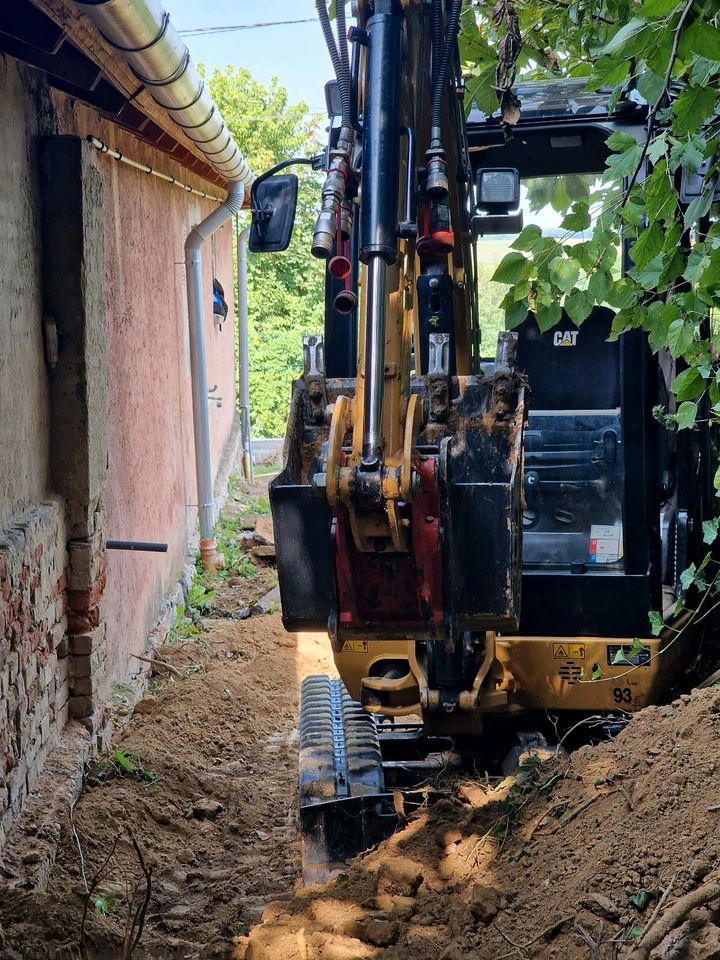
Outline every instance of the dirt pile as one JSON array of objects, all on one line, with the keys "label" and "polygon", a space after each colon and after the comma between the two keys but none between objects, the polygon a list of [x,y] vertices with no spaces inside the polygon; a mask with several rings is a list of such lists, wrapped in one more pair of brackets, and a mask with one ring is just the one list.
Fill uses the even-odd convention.
[{"label": "dirt pile", "polygon": [[569,760],[523,764],[518,777],[493,788],[476,782],[463,785],[455,798],[444,799],[413,816],[387,843],[355,862],[334,883],[300,892],[291,902],[272,903],[238,955],[250,960],[335,960],[371,957],[380,960],[494,960],[646,957],[653,940],[665,933],[652,958],[706,960],[720,957],[720,920],[710,907],[720,905],[720,795],[719,786],[720,690],[707,690],[683,697],[671,705],[643,710],[612,743],[579,749]]}]

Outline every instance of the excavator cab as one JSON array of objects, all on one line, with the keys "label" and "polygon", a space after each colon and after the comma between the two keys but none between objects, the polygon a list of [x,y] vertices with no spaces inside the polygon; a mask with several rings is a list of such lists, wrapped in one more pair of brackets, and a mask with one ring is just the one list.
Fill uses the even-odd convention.
[{"label": "excavator cab", "polygon": [[[393,828],[392,792],[425,776],[434,759],[463,753],[491,766],[511,748],[519,731],[546,730],[549,713],[556,717],[555,732],[590,713],[613,719],[662,698],[700,646],[697,631],[670,642],[684,615],[671,619],[683,592],[679,574],[702,555],[701,522],[710,516],[710,449],[707,427],[672,434],[654,417],[653,408],[670,403],[676,362],[666,353],[653,354],[641,330],[613,337],[613,308],[597,306],[579,326],[563,311],[553,328],[541,330],[533,313],[517,317],[508,332],[488,278],[520,232],[531,226],[576,243],[559,224],[575,198],[601,205],[608,137],[618,129],[642,139],[647,111],[643,103],[584,92],[582,82],[548,82],[519,88],[522,118],[510,132],[497,114],[466,113],[456,51],[460,0],[425,4],[370,0],[357,4],[358,19],[346,48],[344,14],[337,5],[336,82],[328,87],[329,129],[322,200],[312,251],[326,263],[325,329],[304,341],[304,372],[293,389],[282,471],[270,486],[284,626],[290,631],[327,631],[340,678],[310,677],[303,684],[300,741],[300,800],[305,842],[305,878],[317,879]],[[601,254],[604,272],[620,276],[631,267],[628,241]],[[653,636],[650,611],[670,618],[670,627]]]}]

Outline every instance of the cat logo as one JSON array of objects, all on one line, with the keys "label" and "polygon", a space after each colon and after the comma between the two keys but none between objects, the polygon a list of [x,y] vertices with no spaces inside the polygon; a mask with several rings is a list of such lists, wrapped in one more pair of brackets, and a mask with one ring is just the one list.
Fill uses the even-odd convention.
[{"label": "cat logo", "polygon": [[572,347],[576,346],[578,331],[576,330],[572,330],[570,331],[556,331],[553,338],[553,344],[557,347]]}]

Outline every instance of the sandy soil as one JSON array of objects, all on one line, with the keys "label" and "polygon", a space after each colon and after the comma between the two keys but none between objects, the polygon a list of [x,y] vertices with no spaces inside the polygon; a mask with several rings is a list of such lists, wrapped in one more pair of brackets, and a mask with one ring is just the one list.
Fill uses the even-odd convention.
[{"label": "sandy soil", "polygon": [[[381,847],[354,862],[345,875],[326,887],[309,888],[290,902],[271,905],[247,942],[245,960],[333,960],[371,957],[380,960],[504,960],[528,958],[609,960],[633,955],[633,960],[647,960],[647,951],[633,954],[646,927],[648,939],[664,920],[670,929],[651,955],[658,960],[709,960],[720,957],[720,802],[717,743],[720,732],[720,690],[706,690],[682,697],[671,705],[642,710],[613,742],[577,750],[570,759],[523,767],[518,776],[493,787],[474,782],[418,814]],[[681,899],[689,895],[711,901],[688,914]],[[678,923],[669,923],[675,910]]]},{"label": "sandy soil", "polygon": [[[298,694],[301,677],[333,670],[325,636],[285,634],[278,613],[241,620],[208,616],[198,637],[161,648],[174,669],[160,669],[155,689],[112,743],[130,765],[129,771],[104,763],[91,769],[71,822],[68,817],[47,891],[7,890],[0,901],[0,957],[8,960],[148,958],[195,960],[438,960],[646,960],[655,931],[663,932],[651,960],[720,960],[720,690],[708,690],[683,696],[673,704],[641,711],[613,742],[580,749],[568,759],[526,764],[502,784],[465,781],[410,817],[387,843],[351,864],[346,874],[327,886],[301,889],[296,787]],[[272,583],[272,569],[262,568],[255,578],[224,586],[214,603],[227,613],[253,602]],[[132,925],[148,893],[143,867],[152,871],[142,937],[133,951],[124,945],[137,935]],[[688,914],[686,896],[703,902]]]}]

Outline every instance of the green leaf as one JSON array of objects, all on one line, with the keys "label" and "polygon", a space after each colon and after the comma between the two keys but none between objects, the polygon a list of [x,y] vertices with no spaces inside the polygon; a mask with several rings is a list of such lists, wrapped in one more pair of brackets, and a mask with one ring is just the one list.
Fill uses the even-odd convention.
[{"label": "green leaf", "polygon": [[533,223],[523,228],[523,229],[511,245],[512,248],[519,251],[531,251],[533,247],[542,237],[542,229]]},{"label": "green leaf", "polygon": [[586,85],[589,90],[596,90],[602,87],[614,86],[625,81],[629,73],[630,65],[628,61],[610,56],[605,57],[599,57],[593,65],[592,71]]},{"label": "green leaf", "polygon": [[632,174],[636,169],[640,159],[641,153],[641,146],[636,143],[622,153],[614,153],[609,156],[606,161],[607,169],[603,175],[603,180],[614,179],[621,179]]},{"label": "green leaf", "polygon": [[709,60],[720,61],[720,32],[715,26],[698,18],[684,32],[684,39],[689,45],[691,50],[700,56]]},{"label": "green leaf", "polygon": [[690,347],[693,341],[695,330],[694,324],[688,323],[683,318],[678,318],[671,323],[668,330],[667,343],[672,356],[676,359],[684,354]]},{"label": "green leaf", "polygon": [[632,942],[636,942],[640,940],[644,932],[645,927],[634,924],[627,929],[626,934],[627,939]]},{"label": "green leaf", "polygon": [[529,277],[533,269],[533,263],[529,260],[520,252],[510,252],[505,256],[496,269],[491,279],[497,282],[511,284],[517,283]]},{"label": "green leaf", "polygon": [[697,136],[677,143],[672,148],[670,154],[670,170],[674,172],[680,167],[690,173],[695,173],[703,162],[706,143],[705,139]]},{"label": "green leaf", "polygon": [[527,317],[529,310],[528,301],[525,299],[518,302],[514,302],[511,307],[506,308],[505,321],[505,325],[506,329],[511,330],[524,322]]},{"label": "green leaf", "polygon": [[579,265],[574,260],[557,257],[550,263],[550,277],[552,281],[559,289],[565,293],[569,293],[574,287],[578,279],[580,271]]},{"label": "green leaf", "polygon": [[577,201],[573,205],[570,213],[566,215],[561,224],[563,229],[575,232],[586,230],[591,224],[591,218],[589,210],[589,204],[585,201]]},{"label": "green leaf", "polygon": [[692,283],[697,282],[709,264],[710,260],[706,253],[706,248],[704,243],[697,243],[690,252],[685,271],[683,275],[686,279]]},{"label": "green leaf", "polygon": [[667,132],[665,131],[652,139],[648,147],[647,156],[651,164],[654,165],[667,153]]},{"label": "green leaf", "polygon": [[651,70],[647,70],[640,75],[637,82],[637,89],[641,97],[650,105],[654,105],[661,95],[664,89],[664,79],[656,74]]},{"label": "green leaf", "polygon": [[611,290],[607,293],[607,302],[613,307],[620,309],[625,309],[631,306],[635,302],[637,297],[636,288],[628,278],[623,278],[613,282]]},{"label": "green leaf", "polygon": [[634,279],[646,290],[653,290],[658,287],[663,267],[663,254],[659,253],[645,264],[641,266],[635,267],[628,271],[628,275]]},{"label": "green leaf", "polygon": [[705,383],[699,371],[694,367],[689,367],[676,376],[671,387],[671,391],[675,394],[678,402],[697,399],[704,393],[705,387]]},{"label": "green leaf", "polygon": [[664,237],[664,233],[659,223],[654,222],[642,232],[637,240],[633,245],[630,252],[631,257],[636,267],[643,267],[659,253],[663,251]]},{"label": "green leaf", "polygon": [[649,18],[654,17],[663,17],[680,7],[679,0],[648,0],[640,7],[639,14],[643,17]]},{"label": "green leaf", "polygon": [[688,429],[693,427],[696,421],[698,409],[698,403],[691,401],[684,401],[678,408],[675,417],[678,429]]},{"label": "green leaf", "polygon": [[606,144],[609,149],[615,152],[623,152],[628,149],[637,145],[637,141],[635,137],[623,131],[615,131],[606,139]]},{"label": "green leaf", "polygon": [[676,304],[667,304],[660,301],[655,301],[646,309],[644,327],[649,333],[648,343],[655,353],[667,344],[669,326],[679,317],[680,311]]},{"label": "green leaf", "polygon": [[646,213],[650,222],[657,220],[664,220],[673,215],[677,204],[677,196],[672,179],[669,175],[667,165],[664,161],[655,166],[650,176],[644,185],[644,194]]},{"label": "green leaf", "polygon": [[538,304],[536,315],[538,326],[541,332],[545,332],[560,322],[562,315],[561,305],[557,303],[553,303],[549,305]]},{"label": "green leaf", "polygon": [[701,195],[692,201],[685,212],[684,221],[686,228],[689,228],[708,213],[713,202],[713,198],[715,185],[714,182],[707,187]]},{"label": "green leaf", "polygon": [[681,137],[699,130],[714,111],[716,99],[716,91],[710,87],[701,87],[691,86],[686,88],[673,104],[672,110],[673,118],[673,131],[676,135]]},{"label": "green leaf", "polygon": [[681,573],[680,580],[681,587],[686,591],[691,587],[696,580],[697,568],[694,562]]},{"label": "green leaf", "polygon": [[649,25],[646,19],[632,18],[619,29],[605,46],[598,52],[598,56],[630,57],[641,52],[649,34]]},{"label": "green leaf", "polygon": [[604,302],[610,293],[613,283],[612,275],[607,270],[596,270],[590,277],[588,284],[588,292],[595,301],[600,304]]},{"label": "green leaf", "polygon": [[649,618],[652,636],[659,636],[664,627],[664,621],[661,613],[657,611],[649,611]]},{"label": "green leaf", "polygon": [[594,305],[594,299],[587,291],[579,290],[575,290],[566,297],[564,304],[564,309],[574,324],[579,326],[590,314]]},{"label": "green leaf", "polygon": [[715,518],[715,519],[703,521],[702,525],[703,535],[703,540],[705,544],[710,545],[715,542],[718,535],[718,528],[720,524],[720,518]]},{"label": "green leaf", "polygon": [[690,71],[690,78],[693,85],[702,87],[707,85],[711,77],[715,76],[720,70],[720,63],[701,57],[696,56]]},{"label": "green leaf", "polygon": [[628,900],[631,905],[635,907],[640,911],[644,911],[650,901],[651,897],[649,892],[645,890],[641,890],[629,896]]},{"label": "green leaf", "polygon": [[591,676],[591,681],[595,681],[600,679],[603,675],[603,671],[599,664],[595,664]]}]

